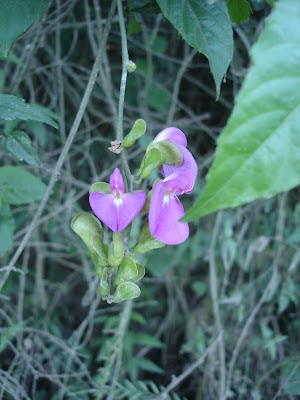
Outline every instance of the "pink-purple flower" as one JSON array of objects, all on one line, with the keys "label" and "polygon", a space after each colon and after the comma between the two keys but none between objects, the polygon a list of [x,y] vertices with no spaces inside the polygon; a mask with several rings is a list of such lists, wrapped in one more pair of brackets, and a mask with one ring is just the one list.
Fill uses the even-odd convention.
[{"label": "pink-purple flower", "polygon": [[117,232],[121,231],[135,219],[143,207],[146,200],[146,194],[142,191],[135,191],[131,193],[125,193],[124,182],[121,173],[117,167],[113,172],[110,178],[110,184],[111,194],[105,194],[97,192],[91,193],[89,199],[90,205],[93,211],[98,218],[113,231]]},{"label": "pink-purple flower", "polygon": [[153,189],[149,212],[149,226],[151,234],[160,242],[171,245],[179,244],[185,241],[189,235],[189,228],[188,223],[179,221],[184,215],[184,209],[177,196],[186,193],[191,193],[196,180],[198,170],[196,162],[191,153],[186,149],[187,141],[183,132],[177,128],[169,127],[160,132],[154,139],[154,143],[163,140],[169,140],[176,144],[180,151],[183,157],[183,161],[181,165],[176,166],[174,165],[164,164],[161,170],[164,180],[159,181]]},{"label": "pink-purple flower", "polygon": [[177,165],[163,164],[161,171],[164,178],[174,173],[182,170],[186,170],[190,172],[193,176],[193,180],[190,187],[185,193],[191,193],[197,176],[198,170],[197,164],[195,160],[190,151],[186,149],[187,144],[187,140],[185,135],[180,129],[173,127],[168,127],[163,130],[157,134],[153,142],[154,143],[164,140],[169,140],[176,144],[181,153],[183,157],[183,161],[181,165]]}]

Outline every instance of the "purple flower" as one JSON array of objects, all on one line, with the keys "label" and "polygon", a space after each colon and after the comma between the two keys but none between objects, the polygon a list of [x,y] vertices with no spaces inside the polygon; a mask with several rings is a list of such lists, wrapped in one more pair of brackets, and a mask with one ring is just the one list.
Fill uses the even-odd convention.
[{"label": "purple flower", "polygon": [[121,174],[118,168],[116,168],[110,178],[110,184],[111,194],[105,194],[97,192],[91,193],[89,199],[90,205],[93,211],[98,218],[113,231],[117,232],[121,231],[134,220],[141,210],[146,200],[146,194],[142,191],[136,191],[132,193],[124,193],[124,182]]},{"label": "purple flower", "polygon": [[189,228],[188,223],[178,221],[184,214],[184,209],[177,196],[179,194],[187,193],[193,185],[194,179],[193,175],[187,170],[180,170],[174,173],[173,173],[157,183],[153,189],[149,212],[149,226],[152,237],[153,236],[159,241],[166,244],[173,245],[181,243],[185,241],[189,235]]},{"label": "purple flower", "polygon": [[[180,129],[173,127],[168,127],[158,133],[153,142],[154,143],[164,140],[169,140],[176,144],[180,151],[183,157],[183,161],[181,165],[177,165],[163,164],[161,171],[164,178],[165,178],[174,173],[179,171],[186,170],[190,172],[193,178],[193,179],[190,183],[190,187],[185,190],[185,193],[191,193],[197,176],[198,171],[197,164],[194,158],[190,152],[186,148],[187,144],[187,140],[185,135]],[[175,194],[180,194],[179,192]]]}]

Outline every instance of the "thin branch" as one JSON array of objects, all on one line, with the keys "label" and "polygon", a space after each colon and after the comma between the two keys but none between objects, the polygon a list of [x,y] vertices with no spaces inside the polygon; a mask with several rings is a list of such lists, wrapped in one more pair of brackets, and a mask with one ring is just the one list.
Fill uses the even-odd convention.
[{"label": "thin branch", "polygon": [[116,6],[116,0],[113,0],[110,9],[99,47],[98,53],[83,97],[78,111],[70,131],[68,138],[66,142],[52,174],[46,192],[36,213],[27,231],[27,232],[10,262],[8,266],[8,270],[5,274],[0,285],[0,290],[2,289],[10,273],[11,269],[15,264],[25,247],[47,203],[52,192],[52,190],[56,182],[58,174],[63,164],[72,144],[84,114],[93,89],[102,61],[102,54],[105,47],[111,26],[115,8]]}]

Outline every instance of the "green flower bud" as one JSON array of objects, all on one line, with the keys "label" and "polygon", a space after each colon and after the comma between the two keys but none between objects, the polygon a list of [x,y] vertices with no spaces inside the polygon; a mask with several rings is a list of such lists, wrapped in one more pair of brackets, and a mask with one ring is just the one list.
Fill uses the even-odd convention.
[{"label": "green flower bud", "polygon": [[131,282],[124,282],[117,286],[117,287],[116,291],[112,299],[112,302],[117,303],[118,303],[124,300],[131,299],[139,297],[140,293],[140,289],[139,288],[135,283]]},{"label": "green flower bud", "polygon": [[145,133],[146,129],[146,123],[143,119],[139,119],[137,120],[136,120],[131,130],[125,137],[123,141],[123,147],[130,147]]},{"label": "green flower bud", "polygon": [[143,254],[151,250],[164,247],[165,245],[166,244],[160,242],[153,236],[151,236],[148,220],[147,220],[144,225],[142,230],[139,236],[137,245],[133,248],[133,252],[137,253],[138,254]]},{"label": "green flower bud", "polygon": [[128,73],[131,73],[135,71],[136,69],[136,64],[131,60],[129,60],[126,67]]},{"label": "green flower bud", "polygon": [[104,194],[111,194],[111,191],[109,183],[103,182],[96,182],[90,187],[89,194],[96,192]]},{"label": "green flower bud", "polygon": [[103,301],[109,292],[109,285],[107,279],[108,271],[106,267],[105,267],[102,272],[100,279],[100,281],[98,287],[98,291],[100,295],[101,294]]},{"label": "green flower bud", "polygon": [[114,232],[113,235],[113,240],[109,247],[108,254],[108,262],[110,266],[115,267],[119,266],[121,263],[124,256],[124,252],[123,241],[122,241],[120,232]]},{"label": "green flower bud", "polygon": [[71,224],[71,228],[83,241],[87,247],[90,253],[93,262],[96,268],[99,266],[104,266],[97,254],[102,251],[97,245],[97,251],[95,250],[94,245],[94,239],[97,238],[96,240],[97,244],[102,243],[103,233],[102,227],[100,221],[96,217],[91,214],[87,213],[80,213],[72,220]]},{"label": "green flower bud", "polygon": [[114,285],[118,285],[123,282],[130,281],[134,280],[138,275],[138,269],[136,264],[132,258],[128,256],[124,257],[122,262],[120,266],[119,267],[118,272],[115,278],[113,283]]}]

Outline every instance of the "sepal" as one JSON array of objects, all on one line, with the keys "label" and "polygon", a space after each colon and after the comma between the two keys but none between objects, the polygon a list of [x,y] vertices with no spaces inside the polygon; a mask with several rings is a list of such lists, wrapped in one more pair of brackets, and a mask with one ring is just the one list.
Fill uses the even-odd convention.
[{"label": "sepal", "polygon": [[111,191],[110,184],[105,182],[96,182],[90,187],[89,194],[96,192],[103,194],[111,194]]},{"label": "sepal", "polygon": [[133,248],[133,252],[137,253],[138,254],[143,254],[151,250],[164,247],[165,245],[166,244],[160,242],[153,236],[151,236],[148,220],[147,220],[144,225],[142,230],[138,238],[138,242],[136,246]]}]

